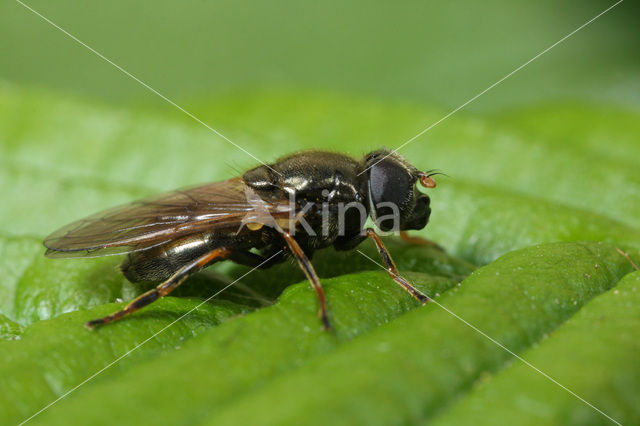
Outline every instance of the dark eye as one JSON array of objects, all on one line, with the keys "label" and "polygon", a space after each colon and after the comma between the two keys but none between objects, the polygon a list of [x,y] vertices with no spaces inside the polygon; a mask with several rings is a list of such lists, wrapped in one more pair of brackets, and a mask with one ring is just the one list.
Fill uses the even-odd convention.
[{"label": "dark eye", "polygon": [[392,202],[400,208],[409,200],[413,189],[414,178],[407,170],[391,158],[387,158],[374,165],[370,171],[370,192],[371,200],[374,206],[382,202]]}]

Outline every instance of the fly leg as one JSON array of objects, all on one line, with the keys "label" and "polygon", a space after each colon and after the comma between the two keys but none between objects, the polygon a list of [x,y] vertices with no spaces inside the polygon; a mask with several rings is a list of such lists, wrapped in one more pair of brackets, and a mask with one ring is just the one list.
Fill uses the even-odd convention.
[{"label": "fly leg", "polygon": [[237,250],[233,250],[229,256],[228,259],[238,264],[250,267],[262,269],[267,269],[283,260],[284,255],[283,251],[270,256],[268,254],[263,256],[249,251]]},{"label": "fly leg", "polygon": [[378,235],[377,235],[373,229],[369,228],[366,231],[367,236],[371,238],[374,242],[390,277],[407,291],[415,298],[423,304],[429,301],[429,297],[421,292],[413,286],[403,277],[399,273],[391,257],[389,252]]},{"label": "fly leg", "polygon": [[418,237],[409,235],[406,231],[400,231],[400,238],[404,241],[411,244],[416,245],[423,245],[432,247],[437,249],[441,251],[445,251],[442,247],[436,243],[428,239],[422,237]]},{"label": "fly leg", "polygon": [[98,319],[87,322],[85,326],[90,329],[94,329],[96,326],[105,324],[116,321],[127,315],[132,313],[162,297],[167,295],[179,286],[191,275],[199,271],[217,260],[225,259],[231,255],[231,250],[222,246],[213,250],[203,255],[182,267],[169,278],[155,288],[146,292],[134,299],[121,310],[111,315]]},{"label": "fly leg", "polygon": [[320,307],[319,316],[320,316],[325,330],[329,330],[332,328],[329,319],[325,295],[319,279],[310,261],[307,257],[302,249],[292,235],[284,231],[282,235],[289,247],[290,251],[296,260],[310,282],[313,288],[316,292],[320,303]]}]

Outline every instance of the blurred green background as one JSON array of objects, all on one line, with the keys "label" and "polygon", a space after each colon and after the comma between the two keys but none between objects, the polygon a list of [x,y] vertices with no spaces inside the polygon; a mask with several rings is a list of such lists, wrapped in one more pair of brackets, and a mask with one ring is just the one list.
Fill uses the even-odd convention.
[{"label": "blurred green background", "polygon": [[[130,1],[88,2],[34,0],[26,3],[173,100],[188,104],[189,100],[266,87],[294,87],[345,92],[385,99],[401,100],[453,109],[614,3],[600,0],[546,1],[404,1],[400,2],[330,1],[315,3],[279,1],[158,1],[152,2]],[[568,98],[639,106],[640,32],[638,28],[638,2],[626,1],[468,107],[474,111],[488,111],[543,100]],[[11,81],[67,91],[120,104],[135,102],[163,104],[159,99],[17,3],[8,0],[0,5],[0,76]]]},{"label": "blurred green background", "polygon": [[[419,167],[443,169],[451,178],[440,177],[432,194],[433,218],[423,234],[447,248],[445,253],[387,239],[399,268],[422,289],[623,423],[640,423],[637,352],[640,339],[640,277],[616,251],[621,246],[637,258],[640,253],[640,5],[626,0],[400,151]],[[32,0],[27,4],[266,162],[301,148],[337,149],[357,157],[382,145],[395,148],[615,3],[603,1],[322,2],[142,1],[85,2]],[[121,423],[196,424],[317,423],[414,424],[429,418],[447,424],[507,421],[535,424],[601,424],[606,418],[512,359],[507,353],[432,304],[420,310],[373,265],[358,254],[323,251],[314,259],[338,327],[335,335],[321,332],[315,315],[317,302],[299,270],[288,264],[249,276],[34,420],[43,424],[110,424]],[[173,296],[163,299],[136,316],[93,334],[81,327],[82,322],[114,311],[116,301],[131,299],[145,288],[125,281],[117,271],[118,258],[72,261],[44,259],[41,238],[67,222],[132,199],[184,185],[228,178],[256,162],[40,18],[16,1],[0,2],[0,326],[0,420],[20,422],[185,313],[247,269],[225,265],[193,278]],[[375,257],[375,249],[363,243],[360,249]]]}]

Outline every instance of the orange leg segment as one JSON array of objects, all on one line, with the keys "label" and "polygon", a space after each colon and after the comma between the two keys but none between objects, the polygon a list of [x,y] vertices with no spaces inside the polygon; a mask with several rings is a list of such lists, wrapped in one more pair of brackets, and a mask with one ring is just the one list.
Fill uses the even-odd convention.
[{"label": "orange leg segment", "polygon": [[215,249],[196,259],[182,267],[169,278],[155,288],[146,292],[134,299],[121,310],[111,315],[98,319],[87,322],[85,326],[92,330],[97,326],[116,321],[165,296],[179,286],[191,275],[201,270],[215,261],[221,259],[225,259],[231,255],[231,250],[223,247]]}]

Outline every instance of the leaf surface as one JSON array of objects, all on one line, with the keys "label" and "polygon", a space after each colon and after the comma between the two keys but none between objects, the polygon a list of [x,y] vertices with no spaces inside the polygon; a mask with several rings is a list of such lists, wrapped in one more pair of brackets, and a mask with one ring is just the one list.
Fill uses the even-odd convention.
[{"label": "leaf surface", "polygon": [[[111,312],[147,287],[127,282],[118,272],[119,257],[82,260],[45,260],[40,241],[58,226],[108,207],[181,186],[228,178],[253,165],[253,161],[194,122],[168,117],[156,111],[120,109],[47,92],[19,88],[5,83],[0,86],[0,188],[6,201],[0,210],[0,271],[0,346],[1,418],[14,423],[25,419],[89,378],[87,382],[33,419],[33,423],[68,424],[69,418],[89,424],[139,423],[182,424],[298,423],[312,415],[316,422],[385,423],[431,419],[464,419],[465,407],[486,407],[482,399],[486,392],[506,393],[509,381],[530,373],[538,381],[531,394],[510,392],[534,403],[513,409],[497,403],[489,411],[515,417],[516,410],[540,406],[556,422],[600,421],[605,417],[566,398],[547,400],[558,388],[529,369],[517,369],[511,355],[443,309],[440,304],[523,357],[539,360],[542,370],[549,355],[535,355],[583,315],[594,304],[606,315],[635,315],[631,305],[625,312],[612,296],[632,266],[615,248],[621,247],[637,260],[640,253],[640,182],[638,175],[640,121],[635,111],[602,107],[553,104],[485,116],[458,114],[401,152],[420,169],[442,168],[450,177],[438,177],[438,187],[431,191],[433,214],[426,230],[414,233],[437,241],[446,251],[385,239],[401,272],[437,301],[421,308],[377,266],[357,252],[320,251],[313,260],[325,286],[336,329],[335,334],[321,332],[314,294],[295,265],[289,263],[244,276],[249,269],[224,263],[194,277],[172,295],[125,320],[91,333],[81,323]],[[445,112],[404,105],[393,105],[310,92],[268,91],[193,104],[191,109],[262,160],[270,161],[297,148],[336,149],[358,157],[383,145],[395,146]],[[634,408],[614,395],[604,399],[595,390],[609,387],[638,396],[633,385],[618,379],[619,370],[635,371],[629,358],[607,346],[611,328],[604,327],[596,344],[575,330],[571,348],[585,357],[581,364],[604,372],[592,381],[575,382],[590,401],[622,419],[635,419]],[[637,326],[615,319],[625,345],[637,338]],[[574,383],[573,369],[554,370],[558,380]],[[171,326],[179,318],[237,279],[241,280]],[[368,241],[358,249],[377,261],[376,250]]]}]

